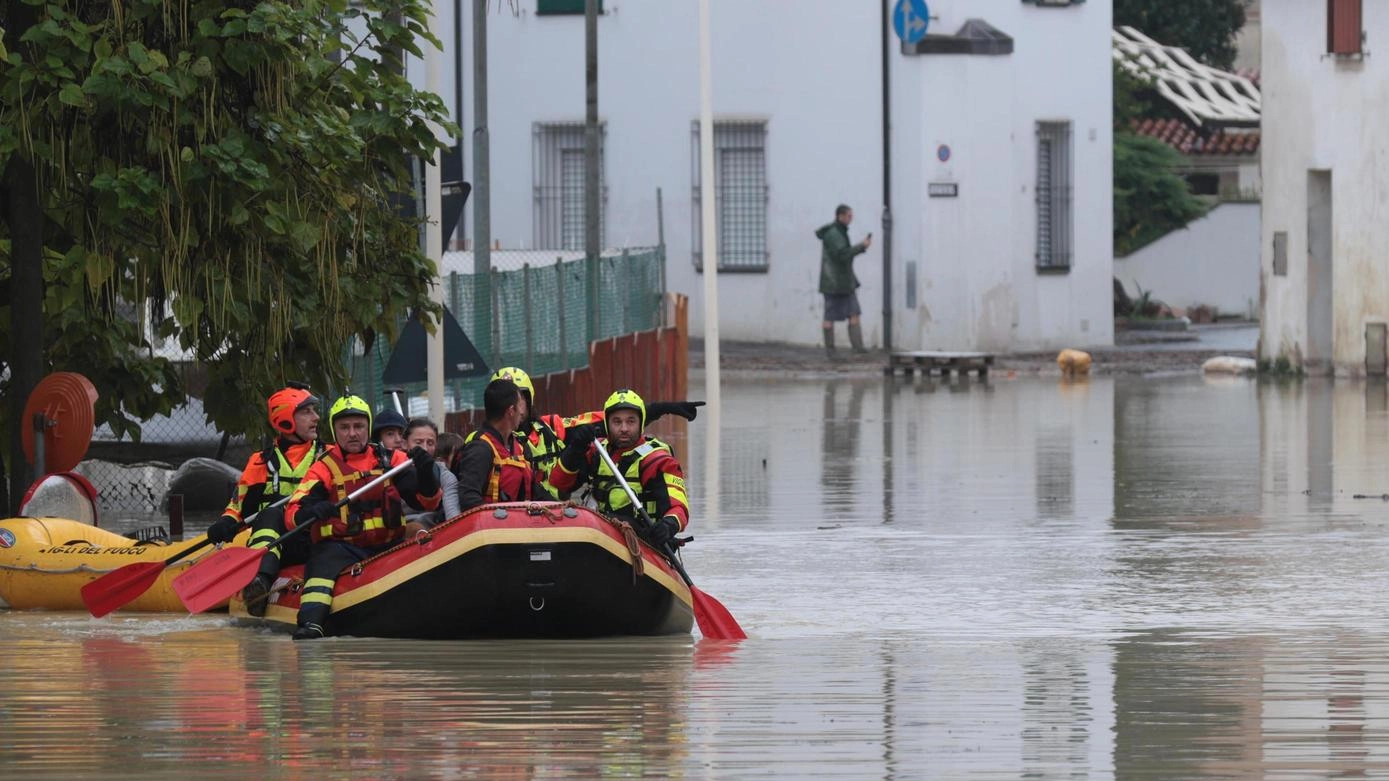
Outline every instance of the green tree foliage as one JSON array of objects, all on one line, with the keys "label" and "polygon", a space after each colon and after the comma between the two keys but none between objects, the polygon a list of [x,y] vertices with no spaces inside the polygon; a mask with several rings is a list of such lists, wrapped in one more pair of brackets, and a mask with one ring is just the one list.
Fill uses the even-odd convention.
[{"label": "green tree foliage", "polygon": [[1114,252],[1116,256],[1124,256],[1203,215],[1207,209],[1206,203],[1191,193],[1185,181],[1175,171],[1181,162],[1181,156],[1173,149],[1157,139],[1137,135],[1132,129],[1133,124],[1151,111],[1149,84],[1146,80],[1133,74],[1116,62],[1114,66],[1114,127],[1113,146]]},{"label": "green tree foliage", "polygon": [[[307,379],[322,389],[343,379],[343,348],[353,338],[391,337],[398,315],[414,306],[434,311],[427,298],[434,266],[418,249],[418,222],[400,215],[395,205],[410,196],[410,156],[430,158],[438,145],[430,124],[448,125],[439,97],[413,89],[398,67],[400,54],[439,43],[426,29],[426,8],[417,0],[190,0],[181,4],[159,0],[0,0],[0,28],[8,28],[0,73],[0,172],[32,169],[42,210],[43,254],[25,257],[12,219],[0,224],[0,286],[17,279],[24,264],[43,263],[42,343],[14,343],[8,317],[0,321],[0,354],[8,367],[42,349],[45,370],[77,370],[91,377],[101,394],[97,419],[138,438],[137,420],[168,409],[183,396],[178,371],[155,354],[150,339],[169,339],[194,354],[209,370],[205,407],[212,422],[232,432],[262,432],[265,395],[288,379]],[[148,334],[126,319],[143,306],[151,313]],[[9,290],[4,303],[33,291]]]},{"label": "green tree foliage", "polygon": [[1245,0],[1113,0],[1113,22],[1115,26],[1131,26],[1162,44],[1181,47],[1194,57],[1211,66],[1228,69],[1236,59],[1235,36],[1245,23]]},{"label": "green tree foliage", "polygon": [[1114,139],[1114,250],[1116,256],[1124,256],[1203,215],[1206,210],[1205,204],[1190,193],[1185,181],[1172,171],[1180,162],[1180,154],[1162,142],[1127,131],[1115,132]]}]

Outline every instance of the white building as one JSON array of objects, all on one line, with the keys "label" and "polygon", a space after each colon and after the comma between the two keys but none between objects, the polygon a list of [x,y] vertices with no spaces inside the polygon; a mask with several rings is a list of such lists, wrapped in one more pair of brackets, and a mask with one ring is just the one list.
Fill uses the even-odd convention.
[{"label": "white building", "polygon": [[1271,360],[1282,358],[1309,371],[1384,375],[1386,360],[1386,326],[1389,322],[1389,279],[1384,254],[1389,242],[1389,142],[1375,120],[1389,114],[1389,63],[1370,55],[1377,31],[1389,35],[1389,4],[1356,0],[1263,0],[1261,9],[1263,110],[1262,308],[1260,358]]},{"label": "white building", "polygon": [[[889,38],[893,230],[890,287],[894,349],[1020,350],[1112,343],[1111,8],[1105,1],[934,0],[928,39],[911,47]],[[836,203],[854,206],[853,241],[872,231],[875,245],[855,262],[867,342],[884,343],[883,192],[881,7],[837,0],[711,0],[716,163],[721,215],[719,302],[721,333],[726,339],[815,343],[821,338],[817,227],[831,221]],[[692,333],[703,329],[703,284],[698,266],[698,3],[694,0],[605,0],[599,26],[599,109],[603,126],[604,244],[610,247],[657,242],[656,188],[663,192],[668,288],[690,295]],[[581,247],[584,93],[584,23],[582,14],[538,12],[582,8],[579,0],[519,0],[492,6],[488,24],[492,236],[504,249]],[[464,68],[464,139],[473,131],[471,67]],[[472,63],[470,3],[463,33],[464,63]],[[465,178],[471,179],[472,151],[465,147]],[[444,35],[447,62],[453,62],[452,35]],[[451,30],[451,11],[445,7],[440,23]]]}]

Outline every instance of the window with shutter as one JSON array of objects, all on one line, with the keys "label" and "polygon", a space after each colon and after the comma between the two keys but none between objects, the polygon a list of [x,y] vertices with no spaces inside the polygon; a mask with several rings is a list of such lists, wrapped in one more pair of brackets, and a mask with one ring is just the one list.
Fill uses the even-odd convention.
[{"label": "window with shutter", "polygon": [[1072,199],[1071,122],[1038,122],[1036,126],[1037,139],[1036,210],[1036,265],[1039,270],[1064,271],[1070,268],[1072,261],[1073,228],[1072,221]]},{"label": "window with shutter", "polygon": [[[584,184],[585,180],[584,152],[585,126],[580,122],[566,123],[538,123],[533,128],[533,246],[538,249],[558,249],[581,250],[585,248]],[[605,242],[607,188],[604,173],[604,127],[599,127],[599,212],[600,244]]]},{"label": "window with shutter", "polygon": [[[714,126],[714,188],[719,271],[744,271],[763,272],[768,269],[767,234],[768,193],[765,152],[766,123],[761,121],[715,121]],[[702,223],[700,161],[700,130],[698,120],[692,123],[692,241],[693,257],[696,270],[702,270]]]},{"label": "window with shutter", "polygon": [[1362,0],[1327,0],[1328,21],[1327,26],[1327,52],[1336,55],[1358,55],[1362,53]]}]

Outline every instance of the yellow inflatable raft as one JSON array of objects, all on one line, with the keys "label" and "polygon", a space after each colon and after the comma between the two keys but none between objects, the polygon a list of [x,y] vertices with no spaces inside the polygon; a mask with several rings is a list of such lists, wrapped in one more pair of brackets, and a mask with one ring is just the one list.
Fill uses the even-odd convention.
[{"label": "yellow inflatable raft", "polygon": [[[16,609],[87,610],[79,594],[81,587],[107,573],[134,562],[163,561],[202,540],[201,536],[179,543],[144,543],[77,521],[59,518],[18,517],[0,520],[0,604]],[[166,612],[187,612],[170,586],[172,579],[186,571],[188,567],[217,550],[213,545],[166,568],[154,585],[138,598],[120,609],[128,611]],[[245,533],[234,544],[245,544]]]}]

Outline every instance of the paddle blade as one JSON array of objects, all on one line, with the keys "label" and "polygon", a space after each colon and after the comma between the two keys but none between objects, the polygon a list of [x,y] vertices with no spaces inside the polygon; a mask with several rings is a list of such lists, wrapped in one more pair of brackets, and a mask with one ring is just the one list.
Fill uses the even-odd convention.
[{"label": "paddle blade", "polygon": [[696,620],[701,633],[707,638],[725,640],[737,640],[746,639],[746,634],[728,610],[716,599],[691,585],[690,587]]},{"label": "paddle blade", "polygon": [[221,549],[173,580],[172,586],[179,599],[190,612],[197,613],[219,606],[249,583],[258,570],[261,559],[267,552],[266,548],[238,548]]},{"label": "paddle blade", "polygon": [[156,582],[167,564],[162,561],[152,562],[138,562],[126,565],[104,575],[84,585],[80,590],[82,600],[94,617],[102,617],[138,598]]}]

